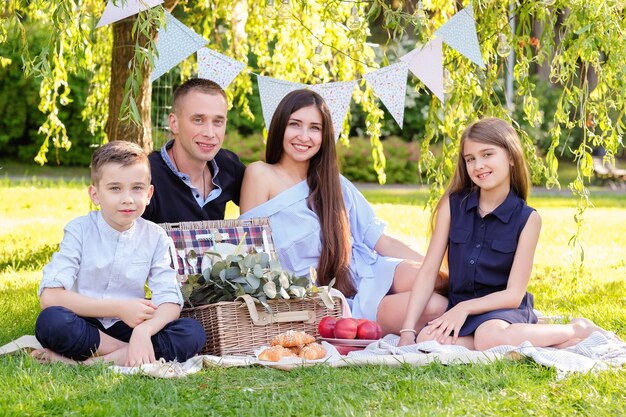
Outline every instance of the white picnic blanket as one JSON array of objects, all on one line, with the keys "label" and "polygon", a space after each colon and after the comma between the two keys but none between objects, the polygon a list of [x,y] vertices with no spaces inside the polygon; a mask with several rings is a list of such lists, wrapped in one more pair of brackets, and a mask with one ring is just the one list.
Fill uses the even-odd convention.
[{"label": "white picnic blanket", "polygon": [[[142,374],[160,378],[181,377],[198,372],[204,367],[218,366],[225,367],[260,365],[286,370],[319,364],[336,367],[367,365],[378,365],[399,366],[405,363],[418,366],[437,361],[443,364],[482,363],[487,364],[497,360],[527,357],[544,366],[555,368],[557,372],[557,379],[561,379],[573,373],[595,372],[622,367],[626,362],[626,343],[620,340],[611,332],[596,332],[575,346],[565,349],[543,348],[534,347],[528,341],[518,346],[500,346],[484,351],[473,351],[463,347],[454,345],[444,345],[431,341],[397,348],[399,337],[395,335],[388,335],[378,341],[371,344],[361,351],[353,351],[344,356],[339,354],[332,345],[322,342],[327,351],[326,358],[314,361],[307,361],[295,358],[284,360],[276,363],[260,361],[254,356],[219,356],[203,355],[194,357],[183,363],[163,361],[138,367],[129,367],[111,366],[112,371],[124,374]],[[9,353],[20,349],[41,348],[33,336],[25,336],[0,348],[0,354]]]}]

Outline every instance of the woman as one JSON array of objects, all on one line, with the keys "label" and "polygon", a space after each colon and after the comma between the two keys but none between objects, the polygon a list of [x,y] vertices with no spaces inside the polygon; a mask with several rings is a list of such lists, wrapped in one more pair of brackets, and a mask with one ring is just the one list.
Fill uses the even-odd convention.
[{"label": "woman", "polygon": [[[269,217],[274,242],[282,266],[298,275],[307,275],[311,266],[318,269],[318,285],[327,285],[334,276],[336,280],[334,286],[348,298],[353,316],[379,321],[385,333],[396,333],[400,330],[412,285],[424,257],[403,243],[385,234],[383,222],[377,219],[371,207],[358,190],[346,179],[339,174],[330,111],[321,96],[309,89],[292,91],[278,105],[269,128],[266,151],[266,162],[254,162],[246,170],[243,182],[240,202],[241,218]],[[447,304],[445,297],[433,293],[419,322],[424,323],[444,313]]]}]

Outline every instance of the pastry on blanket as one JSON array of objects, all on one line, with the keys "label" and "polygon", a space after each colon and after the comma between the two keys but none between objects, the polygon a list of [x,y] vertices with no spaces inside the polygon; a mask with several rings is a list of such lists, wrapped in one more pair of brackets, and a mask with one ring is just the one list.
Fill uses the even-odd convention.
[{"label": "pastry on blanket", "polygon": [[297,355],[293,353],[290,349],[282,346],[273,346],[264,350],[258,355],[258,359],[265,361],[277,362],[286,357],[297,357]]},{"label": "pastry on blanket", "polygon": [[301,348],[298,356],[305,359],[310,360],[314,360],[324,358],[326,355],[326,351],[324,347],[318,343],[311,343],[306,345]]},{"label": "pastry on blanket", "polygon": [[285,347],[296,347],[305,345],[311,343],[315,342],[315,338],[307,333],[300,331],[289,330],[274,337],[271,343],[272,346],[276,346],[279,345]]}]

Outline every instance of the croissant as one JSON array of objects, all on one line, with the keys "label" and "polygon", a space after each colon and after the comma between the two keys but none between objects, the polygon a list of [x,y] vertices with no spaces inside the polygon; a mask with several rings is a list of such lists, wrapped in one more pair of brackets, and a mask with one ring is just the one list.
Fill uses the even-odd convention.
[{"label": "croissant", "polygon": [[272,346],[294,347],[303,346],[307,344],[315,342],[315,338],[307,333],[299,331],[290,330],[274,337],[271,343]]},{"label": "croissant", "polygon": [[258,356],[259,360],[275,362],[281,361],[280,360],[285,357],[296,357],[296,355],[289,349],[282,346],[273,346],[266,349],[261,352]]},{"label": "croissant", "polygon": [[326,355],[326,350],[321,344],[317,343],[311,343],[302,347],[298,355],[300,357],[309,360],[314,360],[324,358]]}]

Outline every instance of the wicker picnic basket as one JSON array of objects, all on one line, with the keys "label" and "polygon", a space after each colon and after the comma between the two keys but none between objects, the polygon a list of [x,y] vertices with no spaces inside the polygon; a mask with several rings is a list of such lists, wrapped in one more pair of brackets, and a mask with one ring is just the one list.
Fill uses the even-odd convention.
[{"label": "wicker picnic basket", "polygon": [[255,349],[268,344],[274,336],[289,330],[303,331],[316,337],[320,337],[317,327],[322,317],[330,315],[340,319],[342,310],[342,299],[333,296],[334,304],[329,310],[318,295],[311,298],[283,300],[273,300],[269,302],[272,310],[272,314],[267,313],[262,305],[253,303],[251,296],[241,301],[222,302],[191,308],[184,308],[181,313],[181,317],[193,318],[199,321],[204,328],[207,336],[207,341],[201,353],[220,356],[229,355],[253,355]]},{"label": "wicker picnic basket", "polygon": [[[269,343],[274,336],[289,330],[304,331],[319,338],[317,327],[322,317],[330,315],[340,318],[342,311],[342,299],[335,297],[333,307],[328,301],[326,305],[318,295],[314,297],[273,300],[268,302],[273,314],[268,314],[262,305],[254,302],[251,296],[245,295],[236,301],[221,302],[189,308],[184,308],[181,312],[181,317],[193,318],[199,321],[205,329],[207,341],[201,353],[221,356],[226,355],[249,355],[254,353],[254,349]],[[185,253],[192,249],[198,254],[203,254],[219,241],[235,244],[242,242],[248,247],[270,253],[275,250],[268,218],[255,218],[246,220],[222,220],[195,222],[165,223],[160,224],[172,240],[171,249],[172,264],[180,276],[190,273],[183,257],[176,254],[182,249]],[[199,262],[191,273],[197,273],[202,269]]]}]

